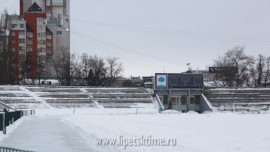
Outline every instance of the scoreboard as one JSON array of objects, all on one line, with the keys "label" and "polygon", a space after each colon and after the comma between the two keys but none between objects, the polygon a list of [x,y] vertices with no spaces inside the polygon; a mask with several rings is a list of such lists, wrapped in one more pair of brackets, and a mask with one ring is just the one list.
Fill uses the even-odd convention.
[{"label": "scoreboard", "polygon": [[203,89],[204,87],[203,74],[199,74],[181,73],[156,73],[155,76],[155,88],[156,90],[160,90],[179,89],[193,89],[191,88],[199,89]]}]

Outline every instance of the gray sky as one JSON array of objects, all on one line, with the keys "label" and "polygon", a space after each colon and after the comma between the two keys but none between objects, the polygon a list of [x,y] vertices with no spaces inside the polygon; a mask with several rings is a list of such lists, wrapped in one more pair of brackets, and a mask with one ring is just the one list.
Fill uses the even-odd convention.
[{"label": "gray sky", "polygon": [[[270,57],[270,0],[112,0],[71,0],[71,51],[79,54],[83,52],[104,57],[111,56],[119,57],[125,67],[124,76],[152,75],[156,72],[180,72],[187,70],[186,64],[190,62],[193,69],[203,69],[212,64],[214,59],[229,49],[235,46],[245,46],[245,52],[249,55],[255,55],[262,54]],[[19,6],[19,0],[0,0],[0,12],[6,7],[11,13],[18,12]]]}]

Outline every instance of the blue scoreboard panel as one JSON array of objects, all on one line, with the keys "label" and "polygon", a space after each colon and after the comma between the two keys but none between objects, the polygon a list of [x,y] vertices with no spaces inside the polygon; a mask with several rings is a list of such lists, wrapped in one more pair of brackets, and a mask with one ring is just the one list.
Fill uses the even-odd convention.
[{"label": "blue scoreboard panel", "polygon": [[198,74],[180,73],[156,73],[155,88],[156,90],[160,90],[177,89],[190,89],[188,88],[203,89],[204,87],[203,74]]}]

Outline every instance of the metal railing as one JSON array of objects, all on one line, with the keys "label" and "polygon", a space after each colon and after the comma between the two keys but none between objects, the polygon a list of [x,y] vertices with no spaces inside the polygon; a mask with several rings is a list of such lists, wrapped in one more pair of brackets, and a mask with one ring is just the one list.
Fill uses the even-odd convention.
[{"label": "metal railing", "polygon": [[19,110],[21,111],[6,112],[0,113],[0,131],[2,131],[4,135],[5,133],[6,135],[6,127],[12,124],[19,119],[24,116],[33,115],[35,114],[35,110]]}]

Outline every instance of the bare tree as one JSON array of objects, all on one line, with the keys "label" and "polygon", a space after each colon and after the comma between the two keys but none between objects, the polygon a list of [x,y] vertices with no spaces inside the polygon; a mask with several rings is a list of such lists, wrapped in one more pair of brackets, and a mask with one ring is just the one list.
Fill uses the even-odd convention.
[{"label": "bare tree", "polygon": [[225,58],[226,56],[228,62],[232,64],[234,67],[238,69],[238,71],[236,77],[236,87],[238,87],[242,82],[242,78],[243,74],[247,71],[249,65],[250,65],[254,62],[252,57],[247,56],[244,52],[244,47],[234,47],[234,48],[228,51],[225,55]]},{"label": "bare tree", "polygon": [[0,16],[0,70],[1,68],[0,77],[0,84],[8,84],[13,83],[14,79],[14,77],[12,74],[12,56],[11,51],[9,48],[9,37],[7,32],[9,29],[7,25],[7,15],[8,13],[6,8]]},{"label": "bare tree", "polygon": [[89,73],[88,81],[90,81],[89,85],[90,84],[91,84],[95,86],[105,86],[106,84],[106,79],[107,67],[105,66],[106,64],[104,60],[105,59],[100,57],[94,56],[90,56],[89,59],[90,71],[93,73]]},{"label": "bare tree", "polygon": [[118,58],[110,57],[109,57],[105,59],[101,57],[95,56],[90,56],[84,53],[81,57],[81,68],[82,74],[84,78],[85,82],[86,85],[93,86],[102,86],[106,87],[107,86],[111,86],[117,79],[120,75],[123,70],[122,63],[120,63],[118,62]]},{"label": "bare tree", "polygon": [[264,81],[263,79],[264,83],[263,86],[266,87],[267,87],[267,83],[269,83],[270,79],[269,81],[270,76],[269,78],[270,74],[270,57],[268,57],[265,61],[266,69],[265,67],[264,78],[263,77]]},{"label": "bare tree", "polygon": [[89,58],[87,53],[83,53],[81,57],[81,61],[82,75],[84,76],[82,76],[84,79],[86,83],[87,79],[87,78],[90,71],[88,70],[90,70],[89,65],[88,61],[89,63]]},{"label": "bare tree", "polygon": [[115,82],[120,75],[123,70],[123,68],[122,63],[118,63],[118,58],[112,57],[108,57],[107,59],[108,69],[107,67],[108,73],[108,81],[106,85],[106,86],[110,86],[113,82]]},{"label": "bare tree", "polygon": [[263,74],[265,66],[265,57],[263,55],[259,54],[257,61],[257,71],[258,75],[257,78],[257,85],[258,87],[262,86],[262,80],[263,82],[262,78],[263,80]]},{"label": "bare tree", "polygon": [[219,59],[215,61],[214,67],[215,66],[220,68],[220,71],[219,72],[215,74],[215,79],[217,80],[221,80],[223,84],[223,86],[227,86],[231,87],[234,86],[234,82],[236,78],[236,76],[237,70],[236,72],[234,66],[230,61],[229,63],[226,57],[219,57]]},{"label": "bare tree", "polygon": [[224,85],[230,86],[234,86],[238,87],[248,81],[247,78],[249,77],[248,74],[248,70],[250,66],[254,64],[254,58],[250,56],[247,56],[244,52],[244,47],[238,47],[235,47],[227,51],[224,55],[224,56],[219,57],[218,60],[215,61],[214,65],[218,67],[220,67],[220,72],[219,70],[218,77],[223,80]]},{"label": "bare tree", "polygon": [[72,82],[72,80],[76,74],[79,70],[79,58],[74,55],[76,54],[71,54],[63,48],[60,51],[60,55],[53,61],[54,63],[54,65],[58,79],[61,84],[64,85],[70,86]]}]

